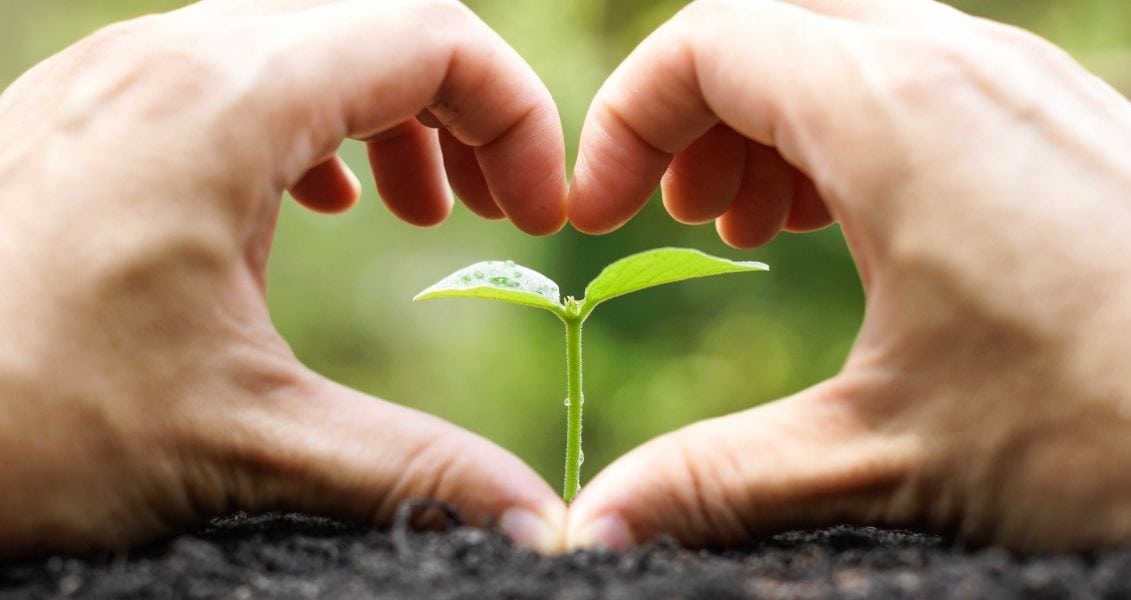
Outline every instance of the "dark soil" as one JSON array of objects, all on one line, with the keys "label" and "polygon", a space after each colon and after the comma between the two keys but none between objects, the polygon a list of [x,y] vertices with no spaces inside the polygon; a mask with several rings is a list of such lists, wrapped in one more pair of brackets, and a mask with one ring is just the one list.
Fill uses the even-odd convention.
[{"label": "dark soil", "polygon": [[403,516],[392,530],[380,531],[315,517],[277,514],[255,517],[237,516],[216,520],[204,529],[123,554],[82,558],[58,557],[0,565],[0,598],[230,598],[549,599],[788,598],[792,599],[886,597],[947,598],[1131,598],[1131,547],[1091,554],[1017,557],[999,549],[968,550],[934,536],[851,526],[789,533],[761,540],[742,550],[690,551],[664,540],[626,552],[592,551],[547,558],[515,547],[497,534],[459,526],[444,532],[412,530]]}]

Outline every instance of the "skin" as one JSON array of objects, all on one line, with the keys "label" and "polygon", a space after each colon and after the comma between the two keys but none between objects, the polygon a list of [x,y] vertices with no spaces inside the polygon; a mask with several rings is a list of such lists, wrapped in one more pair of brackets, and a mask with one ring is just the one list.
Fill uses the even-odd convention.
[{"label": "skin", "polygon": [[1053,46],[1029,33],[971,17],[927,0],[714,0],[693,3],[645,40],[600,88],[585,122],[568,208],[571,223],[590,234],[613,230],[635,214],[659,181],[671,216],[685,222],[715,221],[722,239],[736,247],[758,247],[782,231],[805,231],[839,221],[861,274],[867,298],[865,324],[841,372],[830,380],[771,404],[699,423],[657,438],[619,459],[586,486],[570,509],[567,545],[624,547],[666,532],[691,545],[726,545],[782,529],[848,522],[923,527],[1028,551],[1081,549],[1125,541],[1131,537],[1131,386],[1126,360],[1131,354],[1131,259],[1131,105]]},{"label": "skin", "polygon": [[549,551],[559,547],[566,509],[554,491],[523,463],[501,448],[441,420],[340,387],[302,366],[272,326],[265,304],[264,270],[283,190],[314,210],[337,213],[356,202],[360,186],[334,152],[345,137],[366,140],[377,183],[391,211],[409,223],[434,226],[452,209],[448,182],[480,215],[508,218],[529,234],[550,234],[565,224],[564,144],[560,121],[549,93],[525,62],[467,9],[455,1],[216,0],[106,28],[32,69],[0,96],[0,280],[11,293],[0,294],[0,479],[0,557],[127,547],[230,510],[296,509],[385,524],[403,498],[430,497],[449,502],[472,524],[499,526],[522,544]]},{"label": "skin", "polygon": [[[230,510],[298,509],[383,524],[403,497],[434,497],[454,504],[471,524],[496,524],[521,543],[540,549],[640,543],[663,531],[693,545],[729,544],[784,528],[842,522],[919,525],[1026,550],[1085,548],[1131,538],[1131,376],[1127,376],[1131,239],[1131,112],[1124,99],[1039,38],[922,0],[696,1],[653,35],[612,75],[593,103],[568,199],[561,128],[549,94],[519,57],[462,6],[452,1],[208,0],[180,11],[109,27],[33,69],[0,96],[0,276],[8,293],[0,297],[0,482],[0,556],[126,547]],[[356,202],[358,185],[334,151],[345,137],[367,140],[374,174],[390,210],[411,224],[435,225],[451,210],[447,182],[478,215],[508,218],[530,234],[551,234],[568,218],[582,231],[607,232],[632,217],[661,178],[666,207],[682,222],[716,221],[724,240],[741,248],[767,243],[780,230],[803,231],[840,222],[868,291],[865,324],[841,374],[780,402],[673,431],[624,456],[587,485],[567,513],[554,492],[520,461],[487,441],[431,417],[345,389],[299,365],[270,322],[264,302],[264,267],[283,190],[317,211],[340,212]]]}]

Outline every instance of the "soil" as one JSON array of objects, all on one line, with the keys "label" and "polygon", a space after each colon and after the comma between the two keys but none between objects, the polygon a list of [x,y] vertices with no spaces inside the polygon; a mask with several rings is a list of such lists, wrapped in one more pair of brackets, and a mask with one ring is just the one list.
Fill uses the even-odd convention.
[{"label": "soil", "polygon": [[627,552],[589,551],[548,558],[515,547],[496,533],[454,525],[445,531],[419,531],[408,525],[421,507],[410,506],[403,509],[394,528],[378,530],[317,517],[290,514],[238,515],[212,521],[204,529],[120,554],[79,558],[58,556],[32,561],[0,564],[0,599],[19,598],[162,598],[303,599],[311,598],[446,599],[671,599],[912,597],[917,598],[1131,598],[1131,546],[1097,553],[1019,557],[998,549],[968,549],[938,537],[911,532],[847,526],[787,533],[754,542],[744,549],[693,552],[664,539]]}]

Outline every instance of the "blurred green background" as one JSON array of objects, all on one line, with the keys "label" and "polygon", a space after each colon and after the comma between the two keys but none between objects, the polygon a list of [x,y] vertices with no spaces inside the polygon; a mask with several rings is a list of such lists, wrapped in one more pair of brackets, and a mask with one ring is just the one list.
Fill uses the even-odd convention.
[{"label": "blurred green background", "polygon": [[[574,295],[608,262],[631,252],[664,245],[687,246],[734,258],[764,260],[772,265],[772,272],[685,283],[616,300],[599,309],[586,328],[585,479],[617,456],[653,436],[699,419],[728,413],[792,393],[837,372],[862,318],[863,298],[855,271],[837,228],[803,236],[783,235],[765,249],[742,253],[721,245],[711,226],[681,227],[666,217],[656,198],[630,225],[611,235],[593,238],[568,230],[545,240],[526,237],[507,223],[480,221],[461,208],[440,228],[421,230],[399,223],[385,211],[368,181],[362,204],[345,216],[317,216],[285,201],[270,268],[269,301],[274,320],[301,360],[325,375],[378,396],[428,411],[486,436],[520,455],[558,488],[564,441],[564,348],[560,323],[542,311],[470,301],[410,302],[414,294],[452,270],[478,260],[509,258],[548,274]],[[468,3],[533,65],[556,98],[564,124],[571,162],[588,102],[604,78],[644,35],[679,9],[685,2],[646,0],[529,0],[506,2],[481,0]],[[956,3],[962,8],[1032,29],[1068,49],[1087,66],[1127,93],[1131,88],[1131,3],[1126,0],[969,0]],[[43,58],[108,22],[186,4],[170,0],[0,0],[0,88]],[[342,154],[359,174],[368,172],[361,144],[346,143]]]}]

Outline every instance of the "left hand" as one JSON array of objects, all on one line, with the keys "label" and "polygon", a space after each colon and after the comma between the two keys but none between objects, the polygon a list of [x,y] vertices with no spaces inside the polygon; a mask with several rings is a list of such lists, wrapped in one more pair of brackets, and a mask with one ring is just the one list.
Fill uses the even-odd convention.
[{"label": "left hand", "polygon": [[[355,203],[359,185],[335,153],[344,137],[367,140],[373,169],[389,209],[411,224],[432,225],[446,217],[452,201],[444,175],[478,214],[509,219],[528,233],[549,234],[564,225],[564,142],[552,97],[527,64],[478,18],[457,1],[208,0],[177,11],[110,26],[34,68],[0,95],[0,455],[0,557],[127,546],[229,510],[301,509],[381,523],[405,497],[428,497],[450,502],[472,523],[497,522],[520,543],[549,551],[558,546],[566,508],[550,487],[511,453],[441,420],[346,389],[302,367],[272,325],[265,303],[265,266],[282,193],[288,188],[305,205],[332,213]],[[444,125],[438,135],[415,117]]]}]

